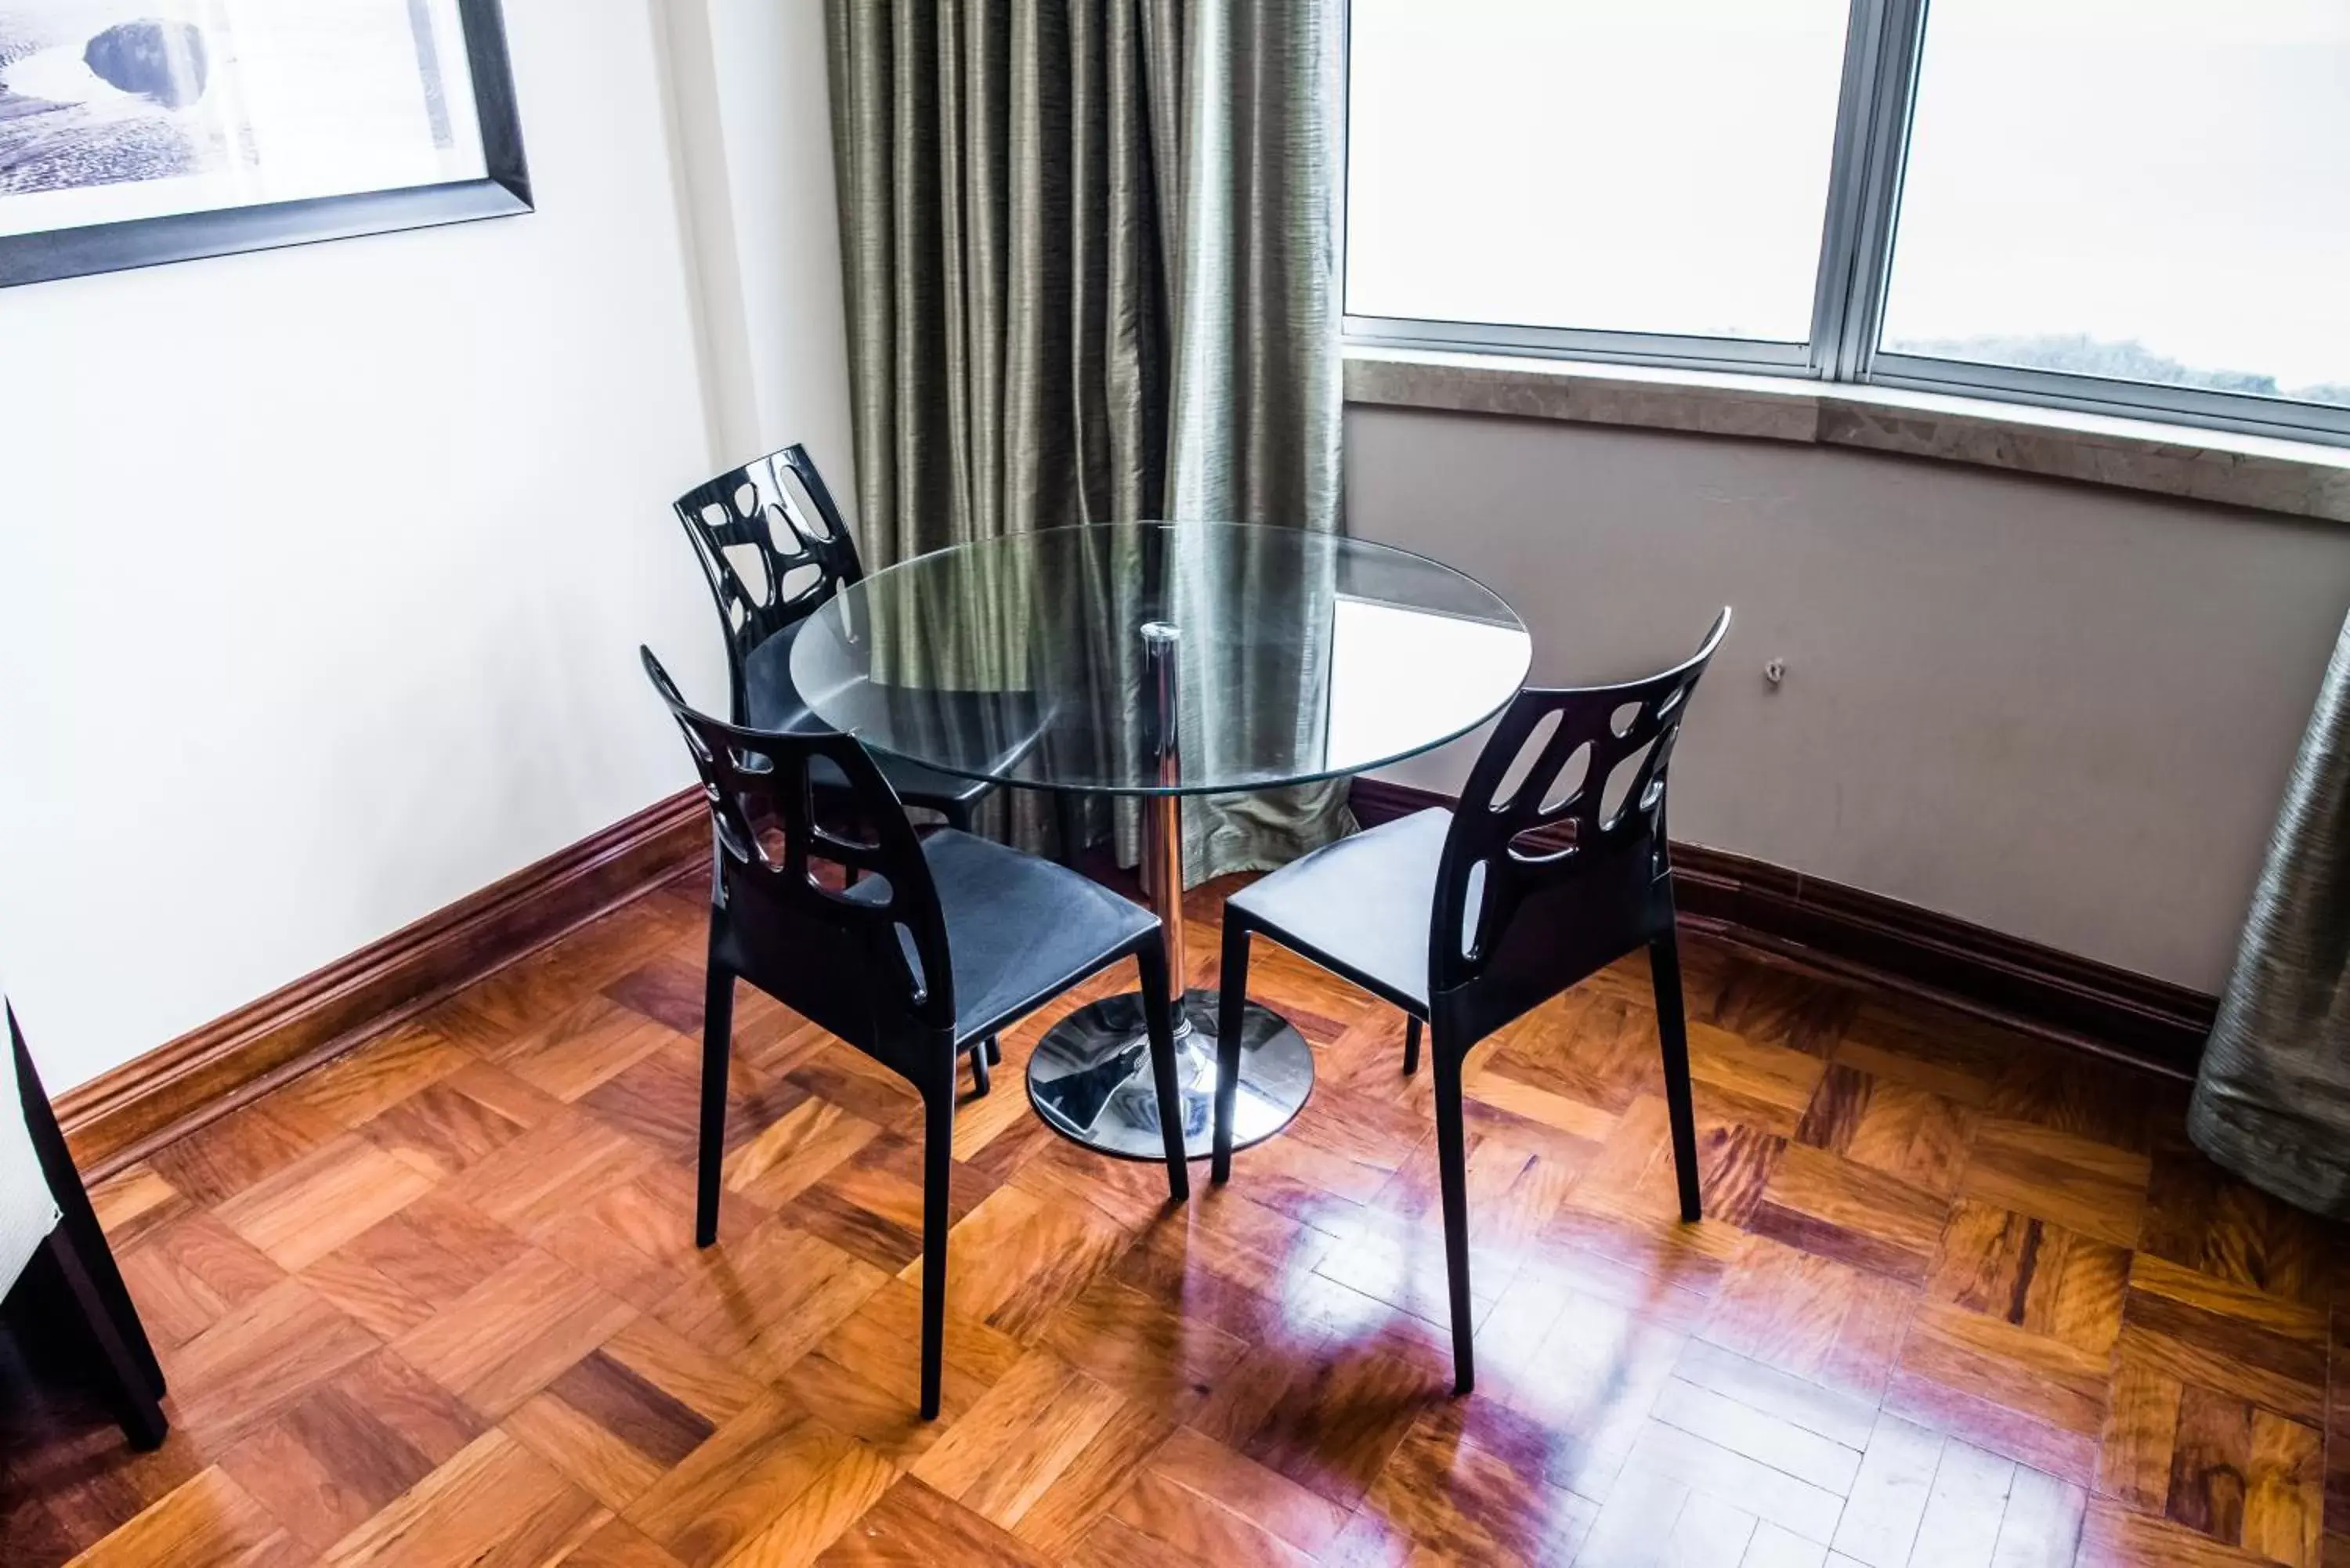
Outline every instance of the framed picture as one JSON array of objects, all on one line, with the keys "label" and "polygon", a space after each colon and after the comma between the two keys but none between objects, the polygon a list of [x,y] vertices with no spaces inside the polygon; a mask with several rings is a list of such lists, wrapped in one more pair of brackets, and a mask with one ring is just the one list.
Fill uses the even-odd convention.
[{"label": "framed picture", "polygon": [[498,0],[0,0],[0,286],[231,253],[529,212],[530,194]]}]

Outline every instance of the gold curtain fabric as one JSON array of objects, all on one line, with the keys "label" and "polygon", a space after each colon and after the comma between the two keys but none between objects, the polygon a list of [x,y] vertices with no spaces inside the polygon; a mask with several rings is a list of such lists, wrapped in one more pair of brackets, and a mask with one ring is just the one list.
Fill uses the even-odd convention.
[{"label": "gold curtain fabric", "polygon": [[2254,1184],[2306,1210],[2350,1219],[2350,623],[2345,624],[2290,779],[2232,972],[2201,1063],[2189,1121],[2190,1137],[2213,1159]]},{"label": "gold curtain fabric", "polygon": [[[1326,530],[1338,526],[1339,372],[1336,254],[1340,12],[1335,0],[827,0],[827,33],[846,291],[861,541],[873,568],[955,543],[1067,524],[1159,517],[1214,517]],[[1186,805],[1187,868],[1195,878],[1280,862],[1348,828],[1342,783]],[[1042,841],[1045,804],[1015,793],[1011,830],[1020,842]],[[1280,614],[1298,586],[1268,583],[1251,613]],[[1186,691],[1186,707],[1219,700],[1212,676]],[[1115,651],[1139,688],[1139,651]],[[1213,624],[1193,624],[1186,643],[1212,641]],[[1322,672],[1299,670],[1303,692]]]}]

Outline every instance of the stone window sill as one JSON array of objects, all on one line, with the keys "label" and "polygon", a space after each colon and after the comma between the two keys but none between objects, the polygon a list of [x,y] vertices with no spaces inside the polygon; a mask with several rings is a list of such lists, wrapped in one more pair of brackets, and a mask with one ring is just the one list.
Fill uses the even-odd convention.
[{"label": "stone window sill", "polygon": [[2350,523],[2350,449],[1982,400],[1822,381],[1508,356],[1349,345],[1345,352],[1344,396],[1350,404],[1406,407],[1825,445],[1947,461],[2330,522]]}]

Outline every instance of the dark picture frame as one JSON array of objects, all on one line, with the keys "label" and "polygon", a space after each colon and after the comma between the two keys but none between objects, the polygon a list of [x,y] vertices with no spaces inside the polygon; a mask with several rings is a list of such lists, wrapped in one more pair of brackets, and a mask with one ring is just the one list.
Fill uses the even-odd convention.
[{"label": "dark picture frame", "polygon": [[456,0],[486,170],[483,177],[442,183],[172,214],[17,235],[0,235],[0,287],[234,254],[529,213],[533,204],[500,0]]}]

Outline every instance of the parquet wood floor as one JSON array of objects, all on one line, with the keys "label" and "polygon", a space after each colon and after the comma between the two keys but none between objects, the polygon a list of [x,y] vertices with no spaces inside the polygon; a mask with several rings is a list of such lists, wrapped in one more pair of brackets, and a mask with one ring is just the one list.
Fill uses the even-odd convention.
[{"label": "parquet wood floor", "polygon": [[[172,1381],[171,1441],[133,1457],[86,1392],[32,1386],[20,1360],[0,1357],[7,1400],[0,1563],[672,1567],[802,1563],[1352,1564],[1420,1563],[1926,1565],[2350,1563],[2350,1456],[2343,1253],[2332,1231],[2221,1176],[2184,1142],[2179,1087],[1692,943],[1687,963],[1708,1220],[1676,1223],[1647,976],[1633,963],[1602,975],[1480,1049],[1469,1077],[1480,1391],[1451,1398],[1429,1080],[1401,1074],[1402,1020],[1304,964],[1261,948],[1254,982],[1317,1044],[1322,1080],[1299,1123],[1173,1210],[1156,1167],[1107,1162],[1046,1134],[1026,1107],[1020,1068],[1056,1007],[1009,1037],[993,1096],[965,1101],[957,1127],[944,1417],[915,1420],[919,1104],[901,1085],[771,1002],[743,997],[722,1244],[691,1247],[691,1158],[703,913],[692,881],[673,884],[104,1184],[96,1198]],[[1208,980],[1221,888],[1194,900],[1196,981]]]}]

